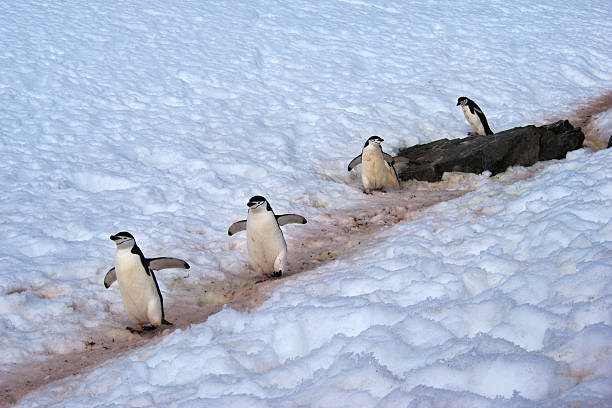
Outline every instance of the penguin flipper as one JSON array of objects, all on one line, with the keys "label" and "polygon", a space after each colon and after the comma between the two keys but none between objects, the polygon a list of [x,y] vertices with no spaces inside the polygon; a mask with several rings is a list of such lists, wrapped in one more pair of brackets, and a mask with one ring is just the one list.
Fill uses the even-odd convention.
[{"label": "penguin flipper", "polygon": [[360,164],[361,164],[362,160],[362,156],[360,153],[360,155],[356,157],[349,163],[348,167],[348,171],[350,171],[355,167]]},{"label": "penguin flipper", "polygon": [[482,114],[484,115],[480,107],[473,101],[468,99],[468,101],[467,105],[469,108],[471,114],[476,115]]},{"label": "penguin flipper", "polygon": [[246,225],[247,221],[246,220],[242,220],[234,223],[229,227],[228,231],[228,235],[231,236],[236,233],[241,231],[246,230]]},{"label": "penguin flipper", "polygon": [[490,129],[487,119],[483,112],[479,109],[476,110],[477,115],[481,122],[482,123],[485,134],[486,135],[491,135],[495,133]]},{"label": "penguin flipper", "polygon": [[150,268],[154,270],[158,270],[171,268],[184,269],[190,269],[189,264],[183,260],[177,258],[167,257],[160,257],[148,259]]},{"label": "penguin flipper", "polygon": [[280,226],[293,223],[300,224],[305,224],[308,222],[307,221],[303,216],[295,214],[285,214],[281,215],[276,215],[276,218],[279,225]]},{"label": "penguin flipper", "polygon": [[400,187],[399,181],[396,170],[395,169],[393,165],[385,162],[386,178],[385,190],[386,189],[399,189]]},{"label": "penguin flipper", "polygon": [[384,152],[382,152],[384,160],[391,165],[395,164],[394,163],[394,157]]},{"label": "penguin flipper", "polygon": [[114,267],[109,270],[105,276],[104,281],[104,285],[107,289],[117,280],[116,271]]}]

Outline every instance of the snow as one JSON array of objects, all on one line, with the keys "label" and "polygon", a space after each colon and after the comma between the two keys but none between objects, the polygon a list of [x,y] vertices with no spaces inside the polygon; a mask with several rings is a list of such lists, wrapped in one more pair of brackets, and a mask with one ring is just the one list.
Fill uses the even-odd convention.
[{"label": "snow", "polygon": [[598,143],[601,148],[606,148],[612,136],[610,129],[612,129],[612,110],[608,110],[599,114],[594,117],[592,121],[589,125],[586,130],[590,133],[591,138]]},{"label": "snow", "polygon": [[[578,105],[612,88],[612,13],[608,1],[572,2],[546,0],[533,4],[499,1],[457,3],[372,1],[307,2],[171,2],[136,1],[118,4],[25,1],[0,3],[0,260],[0,368],[8,370],[14,365],[80,349],[92,332],[127,339],[127,320],[116,286],[106,291],[101,283],[114,258],[113,232],[131,231],[146,256],[173,256],[188,260],[192,269],[159,271],[158,279],[168,307],[210,280],[231,282],[250,277],[244,237],[227,237],[227,227],[246,216],[246,201],[253,195],[265,195],[277,213],[300,213],[313,225],[325,222],[330,209],[349,209],[362,195],[358,176],[345,170],[370,135],[381,135],[385,151],[443,138],[461,137],[470,129],[455,101],[460,96],[472,97],[484,110],[494,131],[570,115]],[[496,177],[449,175],[439,184],[405,182],[402,193],[420,189],[474,188],[469,194],[422,210],[419,215],[376,233],[353,252],[283,280],[269,300],[248,313],[226,307],[205,322],[162,336],[159,342],[111,360],[86,375],[74,376],[31,392],[18,406],[223,406],[395,407],[400,406],[516,407],[609,406],[612,402],[612,151],[572,151],[565,160],[512,169]],[[594,119],[602,138],[612,133],[610,110]],[[299,227],[286,227],[284,235],[299,237]]]}]

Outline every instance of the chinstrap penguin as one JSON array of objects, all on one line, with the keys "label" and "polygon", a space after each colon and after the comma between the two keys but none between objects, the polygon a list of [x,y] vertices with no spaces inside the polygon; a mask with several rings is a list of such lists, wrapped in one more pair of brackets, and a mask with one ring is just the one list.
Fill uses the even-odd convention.
[{"label": "chinstrap penguin", "polygon": [[109,237],[116,245],[115,266],[108,271],[104,279],[104,287],[109,288],[116,279],[118,283],[121,296],[126,313],[137,326],[126,328],[132,332],[140,333],[144,330],[152,330],[163,324],[171,325],[164,317],[163,299],[153,271],[170,268],[190,269],[189,264],[181,259],[165,257],[153,258],[145,258],[141,250],[137,245],[133,236],[128,232],[120,232]]},{"label": "chinstrap penguin", "polygon": [[248,208],[247,219],[235,222],[228,228],[228,235],[231,236],[240,231],[246,230],[247,236],[247,247],[251,265],[255,270],[266,278],[279,278],[286,271],[287,263],[287,246],[280,226],[293,223],[306,224],[307,220],[302,215],[292,214],[275,215],[268,201],[263,196],[252,196],[247,204]]},{"label": "chinstrap penguin", "polygon": [[461,106],[465,117],[476,133],[470,132],[467,134],[474,135],[490,135],[494,134],[490,128],[488,124],[487,120],[483,112],[480,108],[475,102],[470,99],[466,97],[460,97],[457,102],[457,106]]},{"label": "chinstrap penguin", "polygon": [[361,176],[365,194],[371,194],[372,190],[399,189],[399,182],[396,171],[394,167],[395,160],[392,156],[382,151],[381,143],[385,140],[377,136],[371,136],[365,143],[361,154],[353,159],[348,166],[348,172],[361,163],[362,167]]}]

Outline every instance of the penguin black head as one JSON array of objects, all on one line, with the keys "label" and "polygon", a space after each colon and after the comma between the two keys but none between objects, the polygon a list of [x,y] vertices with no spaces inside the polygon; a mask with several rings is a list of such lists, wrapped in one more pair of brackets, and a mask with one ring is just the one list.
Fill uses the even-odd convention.
[{"label": "penguin black head", "polygon": [[471,100],[468,98],[464,96],[463,96],[459,98],[458,97],[457,106],[467,106]]},{"label": "penguin black head", "polygon": [[378,136],[371,136],[366,142],[364,146],[365,147],[372,143],[373,144],[381,145],[379,144],[385,140]]},{"label": "penguin black head", "polygon": [[250,210],[258,208],[264,204],[267,204],[266,209],[268,211],[272,211],[270,204],[267,201],[263,196],[254,196],[249,199],[249,200],[247,204]]},{"label": "penguin black head", "polygon": [[124,231],[123,231],[111,236],[110,235],[110,240],[114,241],[117,246],[120,246],[124,244],[128,244],[133,245],[135,241],[134,237],[128,232]]}]

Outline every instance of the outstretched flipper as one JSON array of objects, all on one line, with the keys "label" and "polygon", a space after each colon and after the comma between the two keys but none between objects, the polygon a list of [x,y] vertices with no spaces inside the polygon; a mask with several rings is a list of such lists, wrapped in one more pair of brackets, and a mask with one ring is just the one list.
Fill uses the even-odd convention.
[{"label": "outstretched flipper", "polygon": [[361,164],[362,160],[362,155],[360,154],[351,161],[348,166],[348,171],[350,171],[355,167],[360,164]]},{"label": "outstretched flipper", "polygon": [[149,267],[154,270],[159,270],[172,268],[183,269],[190,269],[189,264],[183,260],[177,258],[167,257],[158,257],[154,258],[148,259],[149,263]]},{"label": "outstretched flipper", "polygon": [[305,224],[308,222],[307,221],[303,216],[295,214],[285,214],[281,215],[275,215],[276,218],[279,225],[280,226],[293,223],[300,224]]},{"label": "outstretched flipper", "polygon": [[[189,264],[183,260],[177,258],[165,257],[160,257],[156,258],[147,259],[150,268],[154,270],[169,269],[169,268],[186,269],[190,269]],[[107,289],[117,280],[116,271],[114,267],[109,270],[105,276],[104,281],[104,285]]]},{"label": "outstretched flipper", "polygon": [[228,231],[228,235],[231,236],[236,233],[241,231],[246,230],[246,226],[247,222],[246,220],[242,220],[234,223],[229,227]]},{"label": "outstretched flipper", "polygon": [[107,289],[117,280],[115,267],[114,269],[114,267],[109,270],[105,276],[104,281],[104,285]]},{"label": "outstretched flipper", "polygon": [[394,163],[394,157],[384,152],[382,152],[384,160],[391,165],[395,164]]},{"label": "outstretched flipper", "polygon": [[[362,156],[360,153],[360,155],[356,157],[349,163],[348,167],[348,171],[350,171],[358,165],[362,163]],[[392,165],[394,164],[394,162],[395,158],[389,154],[382,152],[384,160],[388,163]]]}]

